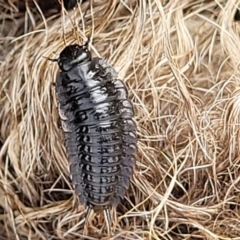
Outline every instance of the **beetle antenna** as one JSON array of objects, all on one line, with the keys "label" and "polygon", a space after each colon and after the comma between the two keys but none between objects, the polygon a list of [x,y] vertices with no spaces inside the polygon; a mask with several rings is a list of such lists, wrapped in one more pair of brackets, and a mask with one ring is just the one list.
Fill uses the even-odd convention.
[{"label": "beetle antenna", "polygon": [[58,60],[58,58],[53,59],[55,58],[51,58],[43,56],[43,58],[47,59],[48,60],[53,62],[57,62]]},{"label": "beetle antenna", "polygon": [[85,42],[83,46],[88,49],[90,41],[90,37],[88,37],[86,42]]}]

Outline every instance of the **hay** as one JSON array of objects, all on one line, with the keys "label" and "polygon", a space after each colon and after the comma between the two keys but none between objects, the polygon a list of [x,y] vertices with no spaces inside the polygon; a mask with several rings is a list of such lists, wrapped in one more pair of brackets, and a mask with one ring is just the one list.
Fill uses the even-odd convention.
[{"label": "hay", "polygon": [[89,9],[89,0],[73,11],[46,18],[40,10],[28,8],[26,13],[18,13],[10,3],[6,4],[2,0],[1,29],[5,29],[1,35],[0,117],[1,125],[0,140],[2,144],[0,154],[0,235],[9,239],[99,239],[106,236],[104,219],[103,215],[92,215],[89,220],[87,236],[83,237],[83,222],[85,211],[74,194],[69,175],[67,162],[52,83],[58,70],[57,65],[47,61],[44,57],[56,57],[66,44],[85,41],[88,35],[92,36],[91,50],[96,55],[109,59],[127,85],[135,107],[139,138],[139,150],[134,178],[124,201],[117,207],[114,222],[114,239],[239,239],[240,233],[240,159],[239,155],[240,145],[240,83],[239,79],[240,39],[240,25],[236,12],[240,0],[216,1],[189,0],[177,1],[138,0],[120,1],[96,0]]}]

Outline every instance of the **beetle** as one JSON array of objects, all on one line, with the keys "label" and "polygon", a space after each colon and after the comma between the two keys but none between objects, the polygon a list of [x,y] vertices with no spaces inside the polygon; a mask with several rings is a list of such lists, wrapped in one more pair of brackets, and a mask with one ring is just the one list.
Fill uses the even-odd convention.
[{"label": "beetle", "polygon": [[48,59],[57,62],[60,70],[56,78],[55,91],[58,104],[58,109],[65,138],[66,151],[69,163],[72,181],[75,187],[75,191],[81,203],[88,207],[85,219],[85,224],[92,210],[97,211],[103,211],[107,220],[108,231],[111,223],[110,212],[111,207],[116,207],[125,196],[126,191],[129,187],[130,181],[136,161],[137,145],[138,138],[136,133],[137,129],[136,123],[133,119],[135,115],[133,105],[128,96],[128,91],[126,86],[123,81],[118,79],[116,71],[106,60],[96,57],[93,58],[88,48],[88,41],[82,45],[74,44],[66,46],[61,52],[58,59]]}]

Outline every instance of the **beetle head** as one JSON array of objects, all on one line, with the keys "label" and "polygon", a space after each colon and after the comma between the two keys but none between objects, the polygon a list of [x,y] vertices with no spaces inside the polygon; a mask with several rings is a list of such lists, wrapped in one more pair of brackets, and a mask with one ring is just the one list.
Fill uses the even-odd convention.
[{"label": "beetle head", "polygon": [[86,44],[82,45],[75,44],[73,45],[69,45],[63,49],[57,61],[60,69],[64,72],[81,63],[83,63],[91,60],[91,54],[89,50],[88,49],[88,41]]}]

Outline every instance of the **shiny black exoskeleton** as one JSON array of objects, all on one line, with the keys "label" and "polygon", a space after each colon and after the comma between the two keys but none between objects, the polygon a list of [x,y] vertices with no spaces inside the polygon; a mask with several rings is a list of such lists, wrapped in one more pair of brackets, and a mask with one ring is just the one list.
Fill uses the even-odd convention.
[{"label": "shiny black exoskeleton", "polygon": [[56,92],[59,112],[65,137],[66,150],[70,165],[70,171],[75,188],[75,191],[79,198],[81,203],[88,206],[87,218],[92,210],[104,210],[110,223],[109,209],[117,205],[124,196],[133,173],[133,168],[135,164],[135,156],[137,149],[136,123],[133,121],[134,113],[132,102],[128,98],[128,92],[125,85],[121,80],[117,79],[117,75],[112,66],[107,63],[107,61],[100,58],[92,58],[87,44],[81,46],[76,44],[67,46],[60,54],[60,57],[57,59],[60,70],[56,82]]}]

